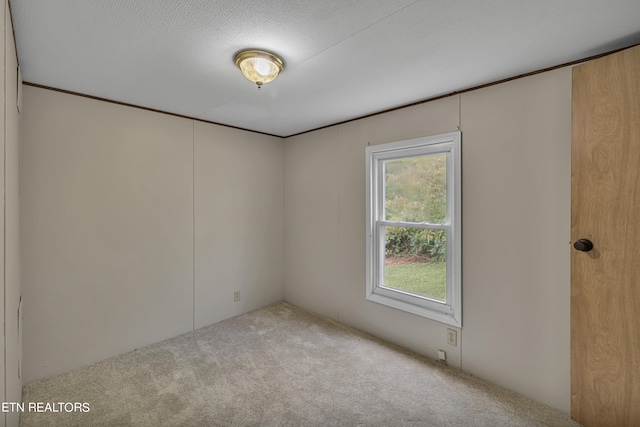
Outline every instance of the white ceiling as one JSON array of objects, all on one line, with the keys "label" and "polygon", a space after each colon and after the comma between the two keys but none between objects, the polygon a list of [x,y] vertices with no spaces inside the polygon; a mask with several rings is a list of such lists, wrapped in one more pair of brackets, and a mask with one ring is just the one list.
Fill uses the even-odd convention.
[{"label": "white ceiling", "polygon": [[[287,136],[399,106],[640,43],[640,0],[209,0],[10,0],[21,67],[24,81],[280,136]],[[285,71],[273,82],[265,85],[260,91],[240,74],[233,61],[234,53],[245,48],[262,48],[279,54],[285,61]]]}]

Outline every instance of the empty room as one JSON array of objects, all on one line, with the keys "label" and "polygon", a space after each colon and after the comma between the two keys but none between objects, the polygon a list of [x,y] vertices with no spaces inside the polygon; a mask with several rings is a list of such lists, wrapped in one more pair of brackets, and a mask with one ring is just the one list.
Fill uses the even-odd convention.
[{"label": "empty room", "polygon": [[392,0],[381,1],[5,0],[3,11],[2,160],[2,263],[2,426],[640,426],[640,247],[640,175],[640,2],[629,0],[508,1]]}]

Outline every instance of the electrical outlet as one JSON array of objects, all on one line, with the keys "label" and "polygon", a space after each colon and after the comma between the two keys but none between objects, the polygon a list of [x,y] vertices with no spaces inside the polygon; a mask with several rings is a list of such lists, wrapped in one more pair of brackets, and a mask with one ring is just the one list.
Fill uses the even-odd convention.
[{"label": "electrical outlet", "polygon": [[234,302],[236,302],[240,301],[240,291],[234,291]]},{"label": "electrical outlet", "polygon": [[457,346],[457,331],[453,329],[447,328],[447,343],[450,345],[455,346],[453,347]]}]

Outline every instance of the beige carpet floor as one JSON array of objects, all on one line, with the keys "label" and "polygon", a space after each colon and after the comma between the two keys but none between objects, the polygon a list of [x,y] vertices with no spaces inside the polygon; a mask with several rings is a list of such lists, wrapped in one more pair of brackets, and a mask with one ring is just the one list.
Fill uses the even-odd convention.
[{"label": "beige carpet floor", "polygon": [[514,393],[378,340],[353,329],[285,303],[279,303],[69,373],[27,385],[23,391],[23,402],[87,402],[90,412],[23,412],[20,426],[413,426],[577,426],[566,414],[524,398]]}]

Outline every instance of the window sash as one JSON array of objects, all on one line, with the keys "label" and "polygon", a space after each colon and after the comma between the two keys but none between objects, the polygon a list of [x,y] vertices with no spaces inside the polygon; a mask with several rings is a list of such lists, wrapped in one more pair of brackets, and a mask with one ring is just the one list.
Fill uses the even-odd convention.
[{"label": "window sash", "polygon": [[[408,157],[400,157],[396,156],[389,158],[386,156],[382,156],[378,159],[377,170],[376,170],[380,179],[379,188],[381,192],[379,203],[380,212],[378,214],[378,218],[381,220],[387,220],[386,193],[386,182],[387,168],[386,163],[392,161],[411,159],[418,159],[428,157],[440,156],[444,155],[446,160],[446,170],[448,170],[451,157],[451,150],[429,150],[429,154],[424,154]],[[447,176],[445,180],[446,195],[445,204],[445,219],[441,222],[434,223],[426,221],[420,223],[436,225],[437,224],[445,224],[450,222],[450,218],[449,209],[450,205],[449,200],[449,192],[447,186],[449,181]],[[398,222],[415,223],[400,220]]]},{"label": "window sash", "polygon": [[453,265],[451,245],[449,238],[451,234],[451,228],[443,228],[447,231],[446,252],[446,260],[445,258],[447,283],[446,284],[446,295],[445,302],[439,301],[397,289],[384,286],[383,280],[386,256],[385,253],[386,243],[384,230],[385,226],[381,224],[377,224],[377,233],[376,231],[377,240],[375,249],[376,255],[376,265],[374,289],[375,293],[392,298],[396,298],[407,303],[414,304],[434,310],[443,312],[453,317],[453,308],[451,303],[454,296],[452,286],[450,286],[450,274],[453,274],[452,267]]},{"label": "window sash", "polygon": [[376,222],[378,226],[379,225],[387,227],[394,227],[415,228],[426,229],[447,230],[451,229],[451,223],[437,224],[428,223],[424,222],[418,223],[414,222],[390,221],[379,220]]},{"label": "window sash", "polygon": [[[460,223],[461,180],[460,165],[460,131],[448,134],[375,146],[367,148],[367,263],[367,299],[452,325],[461,327],[461,240],[459,231]],[[384,286],[385,240],[385,227],[398,227],[442,230],[446,230],[446,303],[397,289]],[[445,222],[436,224],[425,222],[389,221],[385,219],[385,162],[384,161],[446,154],[446,215]]]}]

